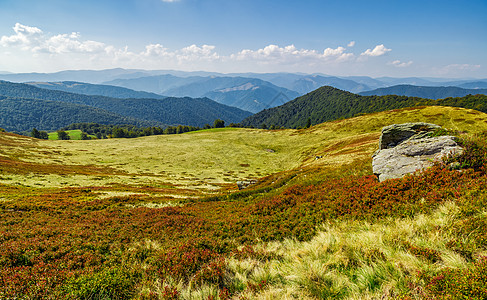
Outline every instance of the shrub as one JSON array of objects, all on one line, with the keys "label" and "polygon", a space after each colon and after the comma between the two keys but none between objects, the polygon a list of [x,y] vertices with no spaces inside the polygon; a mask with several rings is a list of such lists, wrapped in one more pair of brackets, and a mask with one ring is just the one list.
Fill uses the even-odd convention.
[{"label": "shrub", "polygon": [[487,299],[487,257],[483,257],[474,264],[472,268],[463,270],[447,268],[439,272],[433,276],[426,276],[427,285],[426,286],[426,294],[431,296],[435,299],[465,299],[478,300]]},{"label": "shrub", "polygon": [[120,266],[119,268],[107,269],[97,273],[84,275],[73,279],[68,279],[63,288],[63,292],[70,298],[77,299],[131,299],[135,293],[135,285],[138,276]]}]

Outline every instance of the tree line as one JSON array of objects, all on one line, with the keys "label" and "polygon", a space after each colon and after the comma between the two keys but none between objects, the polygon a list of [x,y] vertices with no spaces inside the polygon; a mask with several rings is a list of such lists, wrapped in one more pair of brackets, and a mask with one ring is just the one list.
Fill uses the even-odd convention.
[{"label": "tree line", "polygon": [[[121,125],[110,125],[94,123],[74,123],[56,131],[59,140],[69,140],[71,136],[65,131],[72,130],[81,130],[81,140],[88,140],[95,136],[97,139],[118,138],[134,138],[154,135],[177,134],[205,129],[218,128],[225,128],[225,121],[218,119],[214,121],[213,126],[206,124],[202,127],[182,125],[162,127],[139,127],[132,125],[125,124]],[[40,131],[35,128],[33,128],[30,134],[32,137],[40,139],[49,139],[49,134],[45,131]],[[234,126],[233,122],[230,126]]]}]

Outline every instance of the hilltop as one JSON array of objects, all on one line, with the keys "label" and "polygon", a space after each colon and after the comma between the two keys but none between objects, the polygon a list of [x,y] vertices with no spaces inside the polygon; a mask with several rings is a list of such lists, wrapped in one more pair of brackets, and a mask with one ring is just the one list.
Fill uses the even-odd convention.
[{"label": "hilltop", "polygon": [[356,115],[409,107],[428,105],[436,105],[453,106],[476,109],[480,111],[487,112],[487,95],[470,95],[458,98],[447,98],[438,100],[434,100],[422,98],[391,95],[385,96],[362,96],[341,90],[328,86],[324,86],[312,92],[297,98],[281,106],[265,110],[258,113],[247,118],[241,122],[241,126],[247,126],[260,127],[264,126],[268,128],[272,126],[278,127],[293,128],[304,127],[310,124],[312,125],[342,118],[349,118]]}]

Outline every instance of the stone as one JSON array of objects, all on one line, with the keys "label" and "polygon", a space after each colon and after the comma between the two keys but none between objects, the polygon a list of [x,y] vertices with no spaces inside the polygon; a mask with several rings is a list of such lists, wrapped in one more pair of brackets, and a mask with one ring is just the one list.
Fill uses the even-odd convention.
[{"label": "stone", "polygon": [[379,142],[379,150],[386,149],[394,147],[405,140],[410,139],[418,139],[430,136],[433,131],[437,130],[442,128],[435,124],[419,122],[417,123],[413,123],[395,124],[387,126],[382,129],[382,133]]},{"label": "stone", "polygon": [[380,182],[388,179],[404,177],[404,175],[433,166],[434,162],[439,160],[446,155],[460,154],[464,149],[458,145],[454,136],[442,136],[432,137],[431,132],[442,128],[438,125],[423,123],[407,123],[405,124],[397,124],[389,126],[383,128],[381,138],[379,144],[379,150],[374,153],[372,163],[373,173],[377,175]]},{"label": "stone", "polygon": [[240,191],[241,190],[247,188],[252,185],[256,184],[258,181],[254,179],[249,180],[237,181],[237,185]]}]

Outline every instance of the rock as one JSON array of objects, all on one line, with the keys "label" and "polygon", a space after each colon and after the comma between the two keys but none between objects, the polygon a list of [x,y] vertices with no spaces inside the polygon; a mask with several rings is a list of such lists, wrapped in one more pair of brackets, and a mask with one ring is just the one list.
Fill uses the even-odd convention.
[{"label": "rock", "polygon": [[382,129],[382,134],[379,141],[379,150],[386,149],[394,147],[405,140],[410,139],[418,139],[430,136],[432,132],[441,128],[440,126],[433,124],[420,122],[418,123],[413,123],[395,124],[387,126]]},{"label": "rock", "polygon": [[247,188],[252,185],[256,184],[258,180],[252,179],[251,180],[237,181],[237,185],[240,191],[241,190]]},{"label": "rock", "polygon": [[377,175],[380,181],[395,178],[400,178],[407,174],[430,167],[438,160],[447,155],[452,154],[461,153],[464,149],[458,145],[454,136],[445,136],[431,137],[431,132],[442,127],[433,124],[421,123],[407,123],[405,124],[397,124],[389,126],[383,128],[380,142],[380,149],[374,154],[372,163],[373,173]]}]

